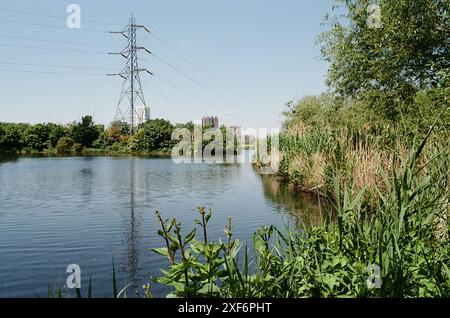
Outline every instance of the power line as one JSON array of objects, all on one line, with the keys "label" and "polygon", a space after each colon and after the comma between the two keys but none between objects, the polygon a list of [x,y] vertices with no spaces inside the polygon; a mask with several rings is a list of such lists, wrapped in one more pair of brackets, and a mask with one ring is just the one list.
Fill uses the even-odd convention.
[{"label": "power line", "polygon": [[0,22],[16,24],[32,26],[45,27],[45,28],[58,29],[73,30],[85,32],[90,32],[107,33],[106,31],[97,29],[82,28],[70,29],[65,26],[60,26],[50,25],[46,24],[34,23],[19,21],[10,20],[0,19]]},{"label": "power line", "polygon": [[[119,9],[118,7],[113,8],[111,5],[105,6],[101,6],[94,4],[90,4],[95,1],[89,1],[89,7],[101,9],[102,11],[106,11],[107,10],[111,12],[123,14],[124,12],[123,8]],[[65,0],[54,0],[52,1],[61,3],[63,2],[67,3],[67,1]],[[46,0],[48,1],[50,0]]]},{"label": "power line", "polygon": [[[50,18],[67,20],[67,17],[50,15],[25,11],[19,10],[6,9],[0,8],[0,11],[15,13],[20,14],[35,16]],[[83,22],[98,24],[117,26],[120,24],[106,22],[102,21],[86,19],[83,19]]]},{"label": "power line", "polygon": [[104,74],[90,73],[80,73],[68,72],[48,71],[40,71],[26,70],[6,69],[0,69],[0,72],[4,72],[23,73],[29,73],[44,74],[48,74],[67,75],[74,75],[93,76],[104,76]]},{"label": "power line", "polygon": [[205,76],[216,83],[217,84],[231,91],[235,94],[242,98],[242,96],[241,96],[235,92],[232,88],[218,80],[213,76],[197,65],[190,60],[183,54],[177,49],[173,47],[152,31],[152,36],[165,46],[179,57]]},{"label": "power line", "polygon": [[7,38],[23,40],[35,41],[40,42],[53,43],[62,44],[77,45],[81,45],[97,47],[106,47],[110,48],[114,46],[110,45],[104,45],[91,43],[81,42],[61,41],[42,39],[33,38],[25,37],[8,35],[0,34],[0,38]]},{"label": "power line", "polygon": [[[220,94],[218,94],[213,91],[206,86],[195,79],[178,68],[172,65],[158,56],[153,53],[152,54],[153,56],[174,70],[178,73],[189,79],[191,81],[195,83],[199,86],[218,97],[222,99],[227,99],[232,103],[236,103],[228,98],[227,98]],[[262,114],[261,112],[256,115],[259,115],[267,118],[273,120],[273,118],[267,114]],[[227,104],[228,106],[232,106],[228,103]],[[241,113],[238,110],[237,113]],[[223,110],[224,109],[220,110],[223,111]]]},{"label": "power line", "polygon": [[153,74],[154,77],[158,79],[162,82],[171,87],[185,94],[190,96],[199,102],[203,104],[208,105],[208,107],[213,107],[220,111],[221,112],[223,112],[223,107],[215,104],[208,101],[204,100],[196,94],[191,92],[191,91],[184,88],[183,88],[177,84],[170,80],[164,78],[157,74]]},{"label": "power line", "polygon": [[88,66],[68,65],[45,64],[38,64],[26,63],[6,62],[0,62],[1,65],[5,65],[26,66],[43,67],[58,68],[79,69],[91,69],[106,70],[110,70],[113,68],[102,67]]},{"label": "power line", "polygon": [[[152,54],[153,56],[169,67],[204,89],[216,96],[220,98],[228,101],[227,105],[231,106],[234,104],[243,106],[243,104],[235,101],[235,100],[222,94],[216,92],[181,70],[177,67],[171,64],[165,60],[153,53]],[[227,88],[226,84],[223,84],[210,75],[204,71],[198,66],[187,58],[176,49],[172,47],[163,40],[153,32],[151,34],[160,42],[189,64],[212,80],[217,83],[223,87]],[[262,116],[267,118],[273,120],[273,117],[266,113],[266,114],[259,112],[258,115]],[[241,96],[241,100],[247,104],[248,102],[243,100]],[[234,111],[237,110],[233,107]],[[229,104],[231,101],[231,105]],[[227,89],[230,90],[230,88]]]},{"label": "power line", "polygon": [[154,94],[162,97],[175,103],[188,108],[195,111],[199,112],[200,114],[204,112],[203,111],[194,107],[190,106],[189,104],[185,103],[161,93],[151,89],[146,88],[148,89],[145,90],[149,91]]},{"label": "power line", "polygon": [[[151,54],[157,59],[177,72],[196,84],[209,92],[214,95],[222,99],[226,99],[230,100],[222,95],[217,93],[210,89],[208,87],[201,83],[191,76],[182,71],[178,68],[171,64],[152,52]],[[223,112],[224,108],[223,106],[213,106],[216,104],[214,103],[207,102],[209,105],[214,107],[220,111],[221,112]],[[181,91],[183,91],[184,90],[176,87],[172,84],[167,81],[169,80],[165,80],[160,77],[159,79],[163,81],[167,84]],[[198,100],[202,101],[196,97],[191,93],[188,94],[192,96]],[[225,101],[226,102],[228,106],[230,104],[229,103]],[[233,101],[230,102],[234,103]]]},{"label": "power line", "polygon": [[159,56],[153,53],[152,54],[153,56],[164,64],[183,76],[185,77],[197,85],[201,87],[209,92],[214,95],[222,99],[228,99],[222,95],[217,93],[213,90],[209,88],[205,85],[198,81],[194,78],[188,74],[182,71],[177,67],[171,64]]},{"label": "power line", "polygon": [[[246,98],[239,94],[235,92],[232,88],[218,80],[213,76],[194,63],[185,56],[177,49],[173,47],[152,31],[151,35],[157,40],[165,46],[183,60],[205,76],[220,86],[228,90],[233,92],[233,94],[237,96],[240,100],[246,104],[250,103]],[[230,101],[235,104],[243,105],[242,103],[238,102],[231,98],[221,94],[218,94],[209,89],[206,89],[215,95],[226,99]],[[273,120],[273,117],[267,113],[263,114],[261,112],[257,115],[262,115],[268,119]],[[175,69],[172,65],[167,65],[172,68]],[[199,85],[199,82],[195,80],[196,84]],[[162,63],[170,64],[164,61]],[[200,85],[205,88],[203,84]],[[182,74],[185,76],[187,74]]]},{"label": "power line", "polygon": [[107,54],[107,52],[94,51],[84,50],[69,49],[53,48],[43,47],[33,46],[19,45],[4,43],[0,43],[0,46],[9,47],[21,48],[34,49],[44,50],[57,51],[67,52],[80,53],[100,54]]}]

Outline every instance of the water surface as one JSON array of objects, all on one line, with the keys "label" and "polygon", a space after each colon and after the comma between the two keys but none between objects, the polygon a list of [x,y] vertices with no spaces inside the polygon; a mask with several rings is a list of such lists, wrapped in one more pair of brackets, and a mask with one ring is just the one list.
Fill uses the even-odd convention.
[{"label": "water surface", "polygon": [[[205,206],[213,210],[213,217],[210,224],[210,235],[211,239],[226,238],[222,228],[230,216],[233,220],[235,237],[250,243],[252,233],[262,225],[281,225],[284,217],[294,214],[300,217],[320,218],[320,212],[316,203],[308,197],[298,194],[275,178],[259,175],[249,164],[235,165],[175,164],[169,159],[90,157],[72,157],[68,158],[30,158],[0,159],[0,297],[46,297],[49,281],[55,282],[59,279],[64,286],[67,276],[65,271],[68,264],[78,264],[82,271],[82,288],[87,289],[89,273],[93,275],[94,297],[110,297],[112,288],[112,259],[114,255],[119,285],[123,286],[132,281],[136,281],[131,290],[138,288],[150,280],[150,276],[159,276],[159,269],[168,265],[163,257],[152,253],[149,248],[162,247],[164,243],[156,233],[158,226],[155,217],[155,210],[159,210],[167,217],[176,217],[185,227],[185,233],[192,227],[198,214],[196,207]],[[152,283],[154,296],[164,297],[168,288]]]}]

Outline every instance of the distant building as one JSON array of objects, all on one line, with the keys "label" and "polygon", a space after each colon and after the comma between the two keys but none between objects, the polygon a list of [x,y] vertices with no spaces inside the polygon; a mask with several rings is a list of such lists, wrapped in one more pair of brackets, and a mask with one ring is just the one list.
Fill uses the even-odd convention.
[{"label": "distant building", "polygon": [[240,126],[231,126],[227,128],[231,131],[232,131],[235,136],[238,140],[242,137],[242,130]]},{"label": "distant building", "polygon": [[139,106],[135,107],[134,121],[134,125],[136,125],[136,126],[144,123],[150,120],[150,107],[142,106]]},{"label": "distant building", "polygon": [[202,126],[204,127],[208,126],[214,128],[219,128],[219,121],[218,117],[214,117],[210,116],[212,117],[203,117],[202,120]]}]

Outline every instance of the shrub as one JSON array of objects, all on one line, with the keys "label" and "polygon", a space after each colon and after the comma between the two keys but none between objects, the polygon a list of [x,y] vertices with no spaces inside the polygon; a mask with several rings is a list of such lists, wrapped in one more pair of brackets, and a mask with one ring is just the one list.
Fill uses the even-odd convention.
[{"label": "shrub", "polygon": [[81,154],[84,148],[82,144],[80,143],[74,143],[72,147],[72,150],[77,154]]},{"label": "shrub", "polygon": [[57,153],[62,154],[68,153],[71,151],[73,144],[73,140],[69,137],[61,137],[57,142],[56,146],[55,148]]}]

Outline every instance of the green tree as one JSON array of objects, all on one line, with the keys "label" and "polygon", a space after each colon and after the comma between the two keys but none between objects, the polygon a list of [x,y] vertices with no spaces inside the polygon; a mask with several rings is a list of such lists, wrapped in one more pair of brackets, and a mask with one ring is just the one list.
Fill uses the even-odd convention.
[{"label": "green tree", "polygon": [[73,145],[73,141],[70,137],[64,136],[66,137],[61,137],[57,142],[56,146],[55,146],[57,153],[61,154],[68,153],[71,151]]},{"label": "green tree", "polygon": [[183,128],[187,129],[192,133],[193,133],[195,125],[194,124],[192,121],[190,121],[186,123],[179,123],[175,124],[175,128],[181,129]]},{"label": "green tree", "polygon": [[145,132],[143,128],[140,128],[135,132],[133,136],[130,137],[128,141],[128,145],[129,149],[133,152],[137,152],[144,151],[145,146],[144,145]]},{"label": "green tree", "polygon": [[321,35],[322,55],[330,64],[328,83],[340,96],[366,100],[373,107],[389,118],[395,118],[402,108],[407,109],[413,103],[415,95],[419,90],[448,86],[448,75],[450,71],[450,51],[448,39],[450,32],[450,22],[449,18],[450,4],[449,0],[380,0],[376,2],[380,8],[379,24],[371,24],[372,19],[378,19],[376,10],[370,11],[372,0],[336,0],[332,15],[327,15],[326,20],[331,28]]},{"label": "green tree", "polygon": [[49,144],[49,126],[42,124],[37,124],[29,127],[24,133],[24,140],[27,148],[36,151],[42,151],[47,148],[48,148]]},{"label": "green tree", "polygon": [[20,151],[22,147],[21,138],[22,130],[24,130],[24,127],[21,129],[19,125],[6,123],[0,123],[0,151],[7,152]]},{"label": "green tree", "polygon": [[67,134],[67,129],[66,129],[61,125],[54,124],[52,123],[48,123],[47,125],[49,132],[48,141],[50,146],[55,148],[57,144],[59,139],[63,137]]},{"label": "green tree", "polygon": [[87,115],[82,118],[81,122],[74,123],[71,127],[70,132],[70,136],[75,144],[80,144],[84,147],[91,147],[93,143],[99,136],[100,132],[98,128],[93,121],[92,116]]},{"label": "green tree", "polygon": [[145,151],[151,151],[167,149],[172,144],[171,140],[171,136],[173,129],[173,125],[169,121],[162,119],[154,119],[145,123],[142,127],[144,134],[143,147]]},{"label": "green tree", "polygon": [[129,126],[127,123],[120,121],[113,121],[105,132],[105,138],[107,145],[112,145],[115,143],[122,143],[129,138],[125,138],[123,137],[128,137],[129,133]]}]

